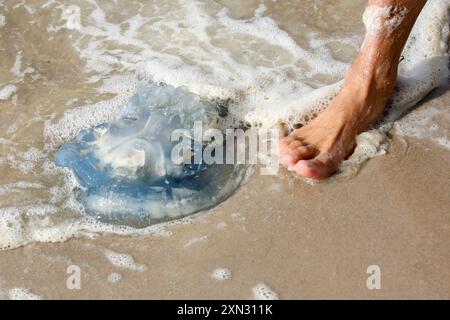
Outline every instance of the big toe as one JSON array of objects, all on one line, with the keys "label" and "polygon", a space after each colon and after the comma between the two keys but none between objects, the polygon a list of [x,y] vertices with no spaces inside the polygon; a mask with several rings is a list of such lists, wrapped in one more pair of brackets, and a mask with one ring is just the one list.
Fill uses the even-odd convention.
[{"label": "big toe", "polygon": [[310,159],[315,156],[316,152],[315,148],[311,146],[292,143],[288,146],[283,147],[285,148],[280,148],[280,163],[287,167],[294,166],[298,161],[303,160]]},{"label": "big toe", "polygon": [[329,153],[323,153],[312,159],[308,160],[302,160],[298,161],[294,168],[297,173],[302,176],[318,180],[322,180],[328,177],[335,172],[340,162],[335,160]]}]

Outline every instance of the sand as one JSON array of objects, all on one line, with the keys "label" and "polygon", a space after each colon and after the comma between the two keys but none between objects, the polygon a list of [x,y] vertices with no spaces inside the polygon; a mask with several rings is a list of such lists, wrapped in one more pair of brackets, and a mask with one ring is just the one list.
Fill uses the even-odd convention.
[{"label": "sand", "polygon": [[[345,180],[339,178],[312,186],[300,181],[288,183],[286,171],[278,176],[262,176],[255,174],[239,193],[218,207],[205,214],[199,215],[182,225],[170,227],[171,237],[142,236],[136,237],[100,236],[96,239],[78,238],[62,243],[29,245],[25,247],[0,253],[1,288],[24,287],[46,299],[71,299],[100,298],[125,299],[252,299],[252,287],[263,281],[283,299],[449,299],[450,279],[450,197],[450,164],[448,151],[426,141],[411,139],[406,140],[394,135],[388,154],[369,161],[355,177]],[[148,267],[143,271],[120,268],[110,263],[104,254],[105,250],[130,254],[137,263]],[[366,283],[368,275],[366,271],[369,265],[378,265],[381,269],[381,290],[368,290]],[[69,275],[65,272],[70,265],[78,265],[81,271],[81,290],[68,290],[65,284]],[[420,107],[450,105],[450,92],[441,89],[434,92]],[[210,275],[218,267],[228,268],[232,273],[231,278],[219,282]],[[107,282],[110,273],[119,273],[123,278],[115,283]]]},{"label": "sand", "polygon": [[[131,237],[106,235],[74,238],[62,243],[35,243],[12,250],[0,252],[0,299],[7,299],[11,288],[24,288],[45,299],[252,299],[255,285],[264,283],[283,299],[450,299],[450,154],[448,150],[427,140],[401,137],[392,132],[392,142],[386,155],[377,157],[366,163],[357,175],[347,178],[338,177],[315,185],[308,184],[285,171],[276,176],[261,176],[256,172],[237,194],[214,209],[186,220],[181,224],[169,227],[170,236],[137,236]],[[0,60],[2,69],[8,70],[14,63],[16,48],[5,45],[13,40],[24,46],[23,60],[33,64],[45,78],[35,82],[27,76],[19,88],[17,105],[9,109],[10,102],[0,102],[0,131],[5,132],[20,112],[23,116],[17,123],[20,129],[12,136],[19,141],[31,141],[18,148],[23,152],[33,145],[42,148],[42,138],[43,124],[38,122],[35,126],[20,126],[36,114],[30,106],[43,105],[43,113],[56,111],[59,117],[63,111],[60,107],[69,99],[78,97],[80,106],[90,100],[100,101],[110,96],[94,94],[93,84],[82,84],[87,79],[77,71],[82,63],[63,35],[57,34],[48,44],[39,39],[47,24],[41,23],[24,33],[8,32],[3,39],[7,55]],[[360,17],[365,1],[359,1],[352,14],[348,14],[349,6],[340,6],[331,1],[324,10],[312,16],[323,32],[332,34],[337,18],[327,19],[330,12],[340,8],[336,16],[348,15],[350,19],[341,26],[343,32],[363,29]],[[273,12],[274,17],[298,42],[302,42],[302,31],[293,22],[297,13],[286,8]],[[449,87],[435,90],[417,108],[435,107],[444,110],[450,105],[450,92]],[[381,268],[381,290],[368,290],[366,283],[369,275],[365,272],[372,264]],[[44,191],[37,190],[24,195],[15,194],[2,200],[2,206],[9,206],[18,201],[30,203]],[[4,183],[33,175],[2,167],[0,181]],[[69,290],[67,269],[75,270],[81,271],[80,289]],[[253,13],[258,1],[241,10],[234,1],[225,1],[237,9],[230,13],[239,18]],[[217,268],[227,268],[232,275],[220,281],[211,275]],[[27,22],[25,18],[15,20],[10,30],[25,30]],[[110,262],[105,253],[122,253],[122,264]],[[347,60],[356,53],[338,50],[334,54]],[[309,2],[297,10],[308,13],[315,5]],[[6,74],[0,76],[1,83],[11,81]],[[50,13],[44,11],[41,17],[44,22]],[[19,18],[26,15],[24,9],[17,13]],[[25,42],[25,38],[35,38],[34,42]],[[2,152],[8,148],[2,144]]]}]

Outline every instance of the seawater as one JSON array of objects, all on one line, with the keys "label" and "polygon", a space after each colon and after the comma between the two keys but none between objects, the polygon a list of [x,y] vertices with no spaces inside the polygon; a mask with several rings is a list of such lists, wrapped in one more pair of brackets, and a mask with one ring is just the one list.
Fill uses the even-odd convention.
[{"label": "seawater", "polygon": [[[186,86],[186,90],[208,101],[226,101],[228,128],[243,123],[250,126],[269,128],[284,122],[287,126],[307,122],[321,111],[339,90],[340,82],[362,43],[364,28],[361,18],[366,0],[322,1],[205,1],[183,0],[137,1],[76,0],[72,1],[40,0],[7,0],[0,3],[0,138],[0,249],[7,249],[38,241],[63,241],[75,235],[103,232],[122,234],[167,233],[159,224],[141,229],[101,222],[87,213],[76,192],[83,187],[69,169],[59,168],[52,162],[63,144],[73,141],[81,132],[123,117],[127,101],[137,92],[139,83],[164,83],[175,87]],[[429,0],[411,35],[400,66],[400,79],[389,113],[383,122],[358,138],[357,152],[342,166],[344,170],[382,152],[388,141],[385,135],[387,129],[393,126],[410,135],[421,136],[407,122],[398,127],[396,120],[447,77],[448,0]],[[446,136],[432,136],[433,140],[445,146]],[[429,115],[420,114],[421,119]]]}]

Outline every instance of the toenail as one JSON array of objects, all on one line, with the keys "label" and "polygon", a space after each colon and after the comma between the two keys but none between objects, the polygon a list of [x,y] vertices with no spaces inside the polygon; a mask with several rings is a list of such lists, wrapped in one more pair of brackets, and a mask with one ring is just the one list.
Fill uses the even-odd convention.
[{"label": "toenail", "polygon": [[312,163],[311,163],[308,161],[302,161],[301,164],[308,167],[312,167],[313,166]]},{"label": "toenail", "polygon": [[285,155],[281,158],[282,162],[286,163],[293,162],[294,160],[294,158],[290,155]]}]

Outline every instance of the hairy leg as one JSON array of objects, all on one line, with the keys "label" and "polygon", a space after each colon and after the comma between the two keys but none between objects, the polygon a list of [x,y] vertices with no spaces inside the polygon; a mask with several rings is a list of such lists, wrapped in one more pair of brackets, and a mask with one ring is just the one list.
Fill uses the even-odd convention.
[{"label": "hairy leg", "polygon": [[367,129],[382,114],[395,86],[399,59],[408,37],[419,14],[427,0],[370,0],[363,17],[366,28],[365,40],[357,57],[346,75],[342,90],[330,103],[326,110],[310,123],[294,131],[287,137],[281,140],[279,150],[281,163],[287,167],[292,168],[300,175],[316,179],[323,179],[334,173],[340,163],[348,157],[353,152],[357,135]]}]

